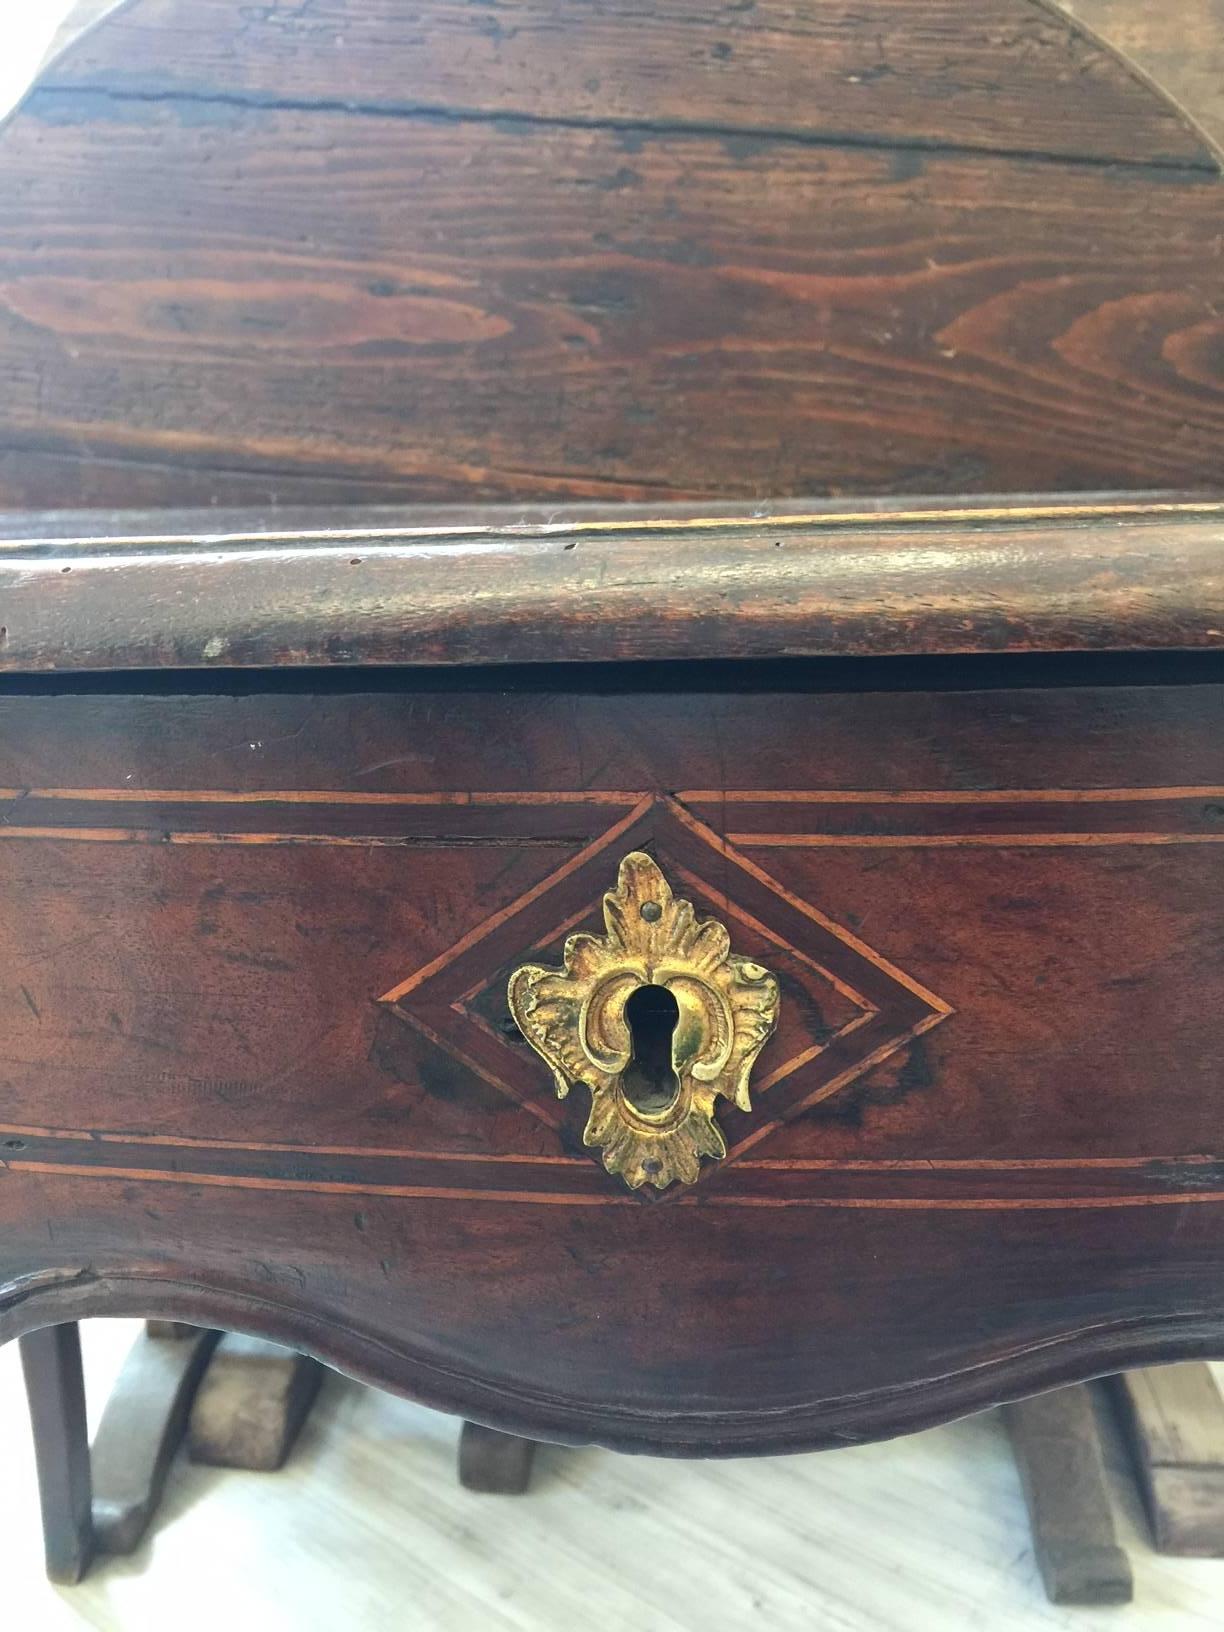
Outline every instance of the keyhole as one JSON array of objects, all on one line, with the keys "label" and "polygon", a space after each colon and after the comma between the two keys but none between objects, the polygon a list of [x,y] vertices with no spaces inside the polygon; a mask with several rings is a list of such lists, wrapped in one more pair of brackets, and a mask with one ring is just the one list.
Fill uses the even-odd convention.
[{"label": "keyhole", "polygon": [[672,1037],[679,1019],[679,1009],[675,998],[666,987],[644,984],[632,993],[625,1006],[624,1015],[630,1030],[633,1045],[631,1058],[622,1078],[622,1094],[631,1107],[644,1114],[656,1114],[666,1111],[673,1105],[679,1091],[679,1081],[672,1067]]}]

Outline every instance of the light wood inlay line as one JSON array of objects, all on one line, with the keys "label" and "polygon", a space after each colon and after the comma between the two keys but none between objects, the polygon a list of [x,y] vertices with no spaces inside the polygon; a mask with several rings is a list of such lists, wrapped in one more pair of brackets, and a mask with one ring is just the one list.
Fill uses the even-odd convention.
[{"label": "light wood inlay line", "polygon": [[930,1211],[1049,1211],[1105,1209],[1224,1202],[1224,1192],[1189,1192],[1174,1194],[1148,1195],[1137,1194],[1103,1197],[1068,1196],[1064,1197],[984,1198],[910,1198],[748,1197],[717,1194],[678,1196],[674,1205],[698,1205],[728,1207],[779,1208],[803,1207],[826,1209]]},{"label": "light wood inlay line", "polygon": [[[83,1129],[0,1123],[0,1135],[36,1139],[48,1138],[122,1145],[283,1154],[485,1163],[517,1163],[588,1168],[590,1161],[580,1156],[458,1152],[382,1146],[313,1144]],[[1031,1169],[1139,1169],[1156,1166],[1194,1167],[1224,1163],[1224,1154],[1160,1152],[1126,1156],[954,1158],[743,1158],[734,1163],[737,1169],[761,1171],[868,1172],[1016,1171]]]},{"label": "light wood inlay line", "polygon": [[173,1183],[184,1185],[333,1194],[379,1195],[409,1199],[473,1200],[548,1205],[642,1205],[633,1196],[595,1195],[568,1193],[469,1190],[459,1187],[378,1184],[373,1182],[307,1180],[133,1168],[97,1167],[78,1164],[12,1160],[0,1163],[15,1171],[86,1178]]},{"label": "light wood inlay line", "polygon": [[[346,835],[319,833],[197,832],[151,828],[77,828],[69,826],[29,827],[0,824],[0,839],[14,839],[166,846],[315,846],[350,848],[431,848],[484,847],[507,848],[506,839],[491,835]],[[521,848],[564,849],[568,847],[565,837],[516,835],[509,843]]]},{"label": "light wood inlay line", "polygon": [[[893,1055],[901,1048],[943,1021],[954,1012],[949,1006],[941,1004],[936,1011],[925,1016],[911,1027],[885,1040],[874,1050],[823,1084],[791,1108],[787,1120],[791,1119],[829,1097]],[[776,1131],[776,1122],[759,1125],[734,1145],[733,1153],[738,1156]]]},{"label": "light wood inlay line", "polygon": [[635,805],[648,795],[640,791],[507,791],[501,792],[455,791],[428,793],[339,790],[302,790],[232,791],[212,789],[166,789],[33,787],[0,789],[0,800],[112,801],[121,803],[332,804],[444,807],[481,807],[580,804]]},{"label": "light wood inlay line", "polygon": [[358,1145],[310,1144],[215,1138],[161,1134],[142,1134],[0,1124],[0,1136],[58,1139],[106,1144],[282,1154],[463,1162],[520,1163],[587,1168],[589,1164],[584,1158],[559,1155],[455,1152]]},{"label": "light wood inlay line", "polygon": [[532,903],[613,843],[649,810],[652,800],[644,798],[616,823],[531,889],[481,923],[444,952],[382,996],[379,1001],[390,1004],[397,1002],[436,972]]},{"label": "light wood inlay line", "polygon": [[837,834],[733,833],[728,835],[728,842],[743,848],[880,848],[1033,847],[1095,847],[1112,846],[1210,844],[1224,842],[1224,833],[1134,832],[1104,833],[1013,833],[994,834]]},{"label": "light wood inlay line", "polygon": [[674,795],[678,800],[713,804],[762,803],[934,804],[1093,803],[1224,798],[1224,786],[1204,786],[1069,788],[964,790],[952,789],[894,790],[869,789],[781,790],[685,790]]},{"label": "light wood inlay line", "polygon": [[[7,1160],[0,1167],[47,1176],[61,1175],[87,1179],[149,1182],[206,1187],[445,1200],[555,1206],[638,1206],[642,1203],[633,1196],[593,1194],[474,1190],[448,1186],[377,1184],[372,1182],[307,1180],[133,1168],[95,1167],[84,1164]],[[1224,1203],[1224,1190],[1108,1196],[926,1198],[906,1197],[780,1197],[742,1196],[716,1191],[707,1193],[700,1190],[673,1197],[673,1205],[766,1208],[804,1207],[826,1209],[931,1211],[1048,1211]]]},{"label": "light wood inlay line", "polygon": [[534,1118],[555,1132],[560,1128],[563,1118],[559,1103],[524,1091],[477,1059],[452,1039],[442,1036],[417,1010],[396,1008],[396,1013],[440,1049],[447,1053]]},{"label": "light wood inlay line", "polygon": [[[350,788],[114,788],[28,788],[0,788],[0,800],[111,800],[121,803],[160,805],[634,805],[650,795],[650,789],[631,790],[504,788],[498,792],[462,790],[434,793],[378,793]],[[1195,787],[1091,788],[772,788],[685,788],[671,797],[701,805],[999,805],[1019,805],[1028,801],[1066,805],[1092,805],[1140,800],[1211,800],[1224,797],[1224,784]]]},{"label": "light wood inlay line", "polygon": [[1224,1164],[1224,1157],[1203,1154],[1187,1155],[1145,1155],[1123,1157],[924,1158],[920,1159],[860,1158],[748,1158],[736,1163],[737,1168],[772,1171],[954,1172],[1093,1169],[1112,1170],[1140,1169],[1163,1165],[1185,1167]]},{"label": "light wood inlay line", "polygon": [[[450,1004],[452,1010],[466,1019],[478,1024],[493,1034],[493,1028],[475,1011],[470,1006],[473,1000],[488,989],[489,979],[488,974],[484,974]],[[596,909],[591,905],[585,905],[580,909],[570,914],[557,924],[549,939],[554,939],[566,934],[581,924],[590,921]]]},{"label": "light wood inlay line", "polygon": [[833,1044],[871,1021],[879,1011],[870,1010],[857,1016],[831,1035],[825,1041],[815,1043],[765,1076],[757,1083],[753,1084],[753,1093],[763,1093],[824,1053]]},{"label": "light wood inlay line", "polygon": [[667,800],[668,805],[677,820],[707,843],[717,852],[726,856],[795,909],[833,935],[930,1006],[940,1019],[954,1012],[952,1007],[884,957],[842,925],[829,918],[736,850],[733,840],[723,838],[692,815],[674,800]]},{"label": "light wood inlay line", "polygon": [[[413,792],[330,789],[296,789],[254,790],[31,786],[0,788],[0,800],[110,801],[119,803],[334,804],[446,807],[544,806],[568,803],[632,806],[651,796],[649,790],[530,790]],[[1122,803],[1137,801],[1224,799],[1224,785],[1077,788],[959,789],[707,789],[679,791],[670,796],[676,800],[702,804],[772,803],[899,804]]]},{"label": "light wood inlay line", "polygon": [[[348,848],[422,848],[517,845],[526,848],[557,848],[600,842],[588,832],[592,813],[605,809],[637,814],[657,802],[717,851],[729,845],[745,848],[902,848],[1112,846],[1211,843],[1224,839],[1224,831],[1201,831],[1224,816],[1224,786],[1179,787],[1138,789],[902,790],[731,790],[696,790],[675,797],[653,793],[513,790],[485,793],[464,791],[423,794],[274,790],[234,793],[213,789],[4,789],[0,799],[11,802],[0,837],[15,840],[177,846],[318,846]],[[572,832],[508,834],[500,832],[448,831],[444,819],[436,831],[386,831],[387,821],[366,831],[340,819],[343,810],[474,810],[549,808],[588,812]],[[770,805],[778,811],[858,809],[847,824],[856,829],[878,826],[880,831],[781,831],[765,826]],[[319,811],[314,829],[246,828],[239,811],[279,808]],[[1027,821],[1023,808],[1038,812],[1061,808],[1083,813],[1085,828],[1028,832],[1014,823]],[[961,813],[1010,805],[1021,807],[1004,831],[958,831]],[[719,810],[753,806],[758,827],[720,835],[707,825],[710,806]],[[946,819],[933,818],[934,830],[896,831],[897,821],[883,821],[882,812],[904,808],[937,812],[946,806]],[[173,808],[230,809],[226,816],[202,829],[172,818]],[[1110,831],[1103,812],[1131,803],[1137,808],[1123,830]],[[141,824],[110,824],[106,810],[143,807]],[[65,809],[75,803],[81,805],[77,822],[47,822],[48,806]],[[1152,829],[1137,825],[1159,804],[1184,807],[1160,812]],[[687,811],[682,799],[704,808],[703,818]],[[1091,807],[1102,807],[1094,821]]]},{"label": "light wood inlay line", "polygon": [[[806,966],[831,985],[842,995],[865,1013],[842,1029],[849,1030],[878,1012],[877,1006],[847,982],[772,929],[758,918],[746,911],[728,896],[718,895],[718,911],[734,918],[742,924]],[[676,866],[676,874],[691,888],[705,895],[711,888],[699,876],[683,866]]]},{"label": "light wood inlay line", "polygon": [[[1147,1167],[1204,1167],[1224,1163],[1224,1154],[1154,1152],[1146,1155],[1002,1155],[995,1157],[771,1157],[760,1155],[736,1161],[736,1168],[758,1172],[852,1172],[875,1173],[1015,1172],[1027,1169],[1132,1169]],[[410,1162],[524,1162],[545,1167],[589,1167],[589,1160],[579,1155],[519,1155],[505,1152],[427,1151],[375,1144],[293,1144],[265,1139],[212,1139],[186,1134],[151,1134],[110,1131],[102,1134],[87,1128],[41,1128],[24,1123],[0,1123],[0,1136],[29,1139],[66,1139],[132,1146],[167,1146],[204,1151],[252,1151],[283,1155],[366,1155]]]}]

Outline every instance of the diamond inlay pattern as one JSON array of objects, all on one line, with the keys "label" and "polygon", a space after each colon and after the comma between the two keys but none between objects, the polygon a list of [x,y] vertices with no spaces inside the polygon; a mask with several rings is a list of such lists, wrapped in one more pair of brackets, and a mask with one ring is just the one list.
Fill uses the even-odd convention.
[{"label": "diamond inlay pattern", "polygon": [[703,1177],[759,1143],[777,1126],[845,1085],[950,1013],[948,1006],[809,903],[799,900],[670,798],[645,799],[549,877],[381,998],[393,1011],[560,1135],[573,1118],[555,1095],[549,1073],[509,1023],[505,989],[511,971],[524,961],[557,962],[566,936],[578,928],[600,926],[603,893],[614,884],[619,858],[632,849],[647,851],[700,913],[725,921],[738,951],[767,965],[779,978],[782,992],[780,1024],[757,1064],[751,1114],[724,1106],[718,1116],[729,1146],[725,1162],[704,1165]]}]

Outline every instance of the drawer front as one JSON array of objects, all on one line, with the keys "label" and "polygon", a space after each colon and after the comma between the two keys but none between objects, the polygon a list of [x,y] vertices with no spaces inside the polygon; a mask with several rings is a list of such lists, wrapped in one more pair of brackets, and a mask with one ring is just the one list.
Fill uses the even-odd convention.
[{"label": "drawer front", "polygon": [[[578,676],[563,689],[308,695],[9,695],[0,700],[0,992],[7,1042],[0,1068],[0,1335],[84,1313],[161,1312],[266,1332],[424,1400],[525,1432],[682,1453],[794,1447],[900,1430],[1043,1384],[1153,1357],[1224,1351],[1224,1026],[1224,688],[1202,685],[870,693],[599,692]],[[614,1161],[595,1111],[624,1061],[566,1073],[510,985],[524,966],[572,980],[583,958],[634,960],[604,906],[631,856],[716,934],[674,939],[663,985],[680,996],[680,1015],[629,1026],[634,1065],[684,1031],[686,993],[757,1027],[752,1048],[706,1073],[712,1132],[673,1168]],[[718,1053],[701,1020],[690,1055]]]}]

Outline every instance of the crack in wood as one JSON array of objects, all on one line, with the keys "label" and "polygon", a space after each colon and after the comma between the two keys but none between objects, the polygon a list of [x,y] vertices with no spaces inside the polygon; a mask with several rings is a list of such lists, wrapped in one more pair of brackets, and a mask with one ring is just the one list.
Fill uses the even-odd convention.
[{"label": "crack in wood", "polygon": [[442,123],[491,125],[511,134],[567,129],[605,133],[625,132],[663,139],[711,138],[740,144],[746,149],[757,142],[899,154],[924,154],[952,158],[998,158],[1012,161],[1146,174],[1155,171],[1182,178],[1219,179],[1221,167],[1205,152],[1201,160],[1156,156],[1142,159],[1042,149],[866,135],[849,131],[805,131],[785,126],[723,124],[718,122],[648,119],[626,116],[589,117],[522,110],[494,110],[420,102],[366,101],[344,98],[291,98],[250,91],[190,90],[179,88],[123,88],[102,84],[64,82],[39,85],[26,100],[23,110],[39,118],[64,101],[105,101],[122,105],[177,106],[285,113],[318,113]]}]

